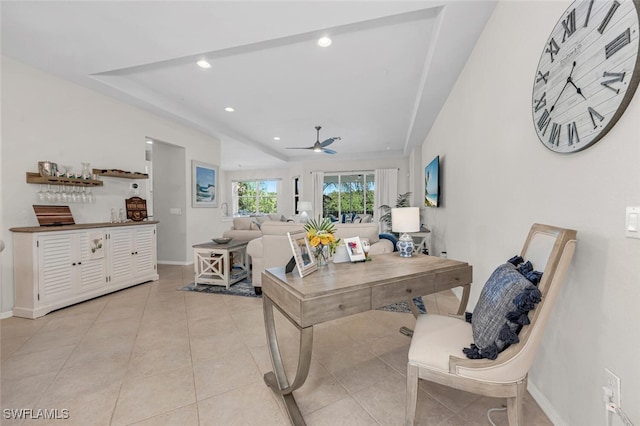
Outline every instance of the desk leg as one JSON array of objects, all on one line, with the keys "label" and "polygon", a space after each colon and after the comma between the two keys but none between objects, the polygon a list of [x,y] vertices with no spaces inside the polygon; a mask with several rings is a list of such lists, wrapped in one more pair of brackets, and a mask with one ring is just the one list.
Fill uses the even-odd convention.
[{"label": "desk leg", "polygon": [[471,288],[469,283],[465,285],[461,287],[463,287],[463,291],[458,310],[457,315],[464,315],[467,305],[469,298]]},{"label": "desk leg", "polygon": [[[306,425],[298,406],[293,395],[293,391],[299,388],[306,380],[309,371],[311,358],[313,339],[313,327],[304,328],[300,327],[270,299],[263,294],[263,306],[265,327],[269,350],[273,368],[274,371],[264,374],[265,383],[275,392],[281,396],[284,403],[290,420],[293,425]],[[273,307],[278,309],[291,323],[297,327],[300,333],[299,356],[297,370],[295,378],[292,384],[290,384],[285,371],[279,348],[275,327]]]}]

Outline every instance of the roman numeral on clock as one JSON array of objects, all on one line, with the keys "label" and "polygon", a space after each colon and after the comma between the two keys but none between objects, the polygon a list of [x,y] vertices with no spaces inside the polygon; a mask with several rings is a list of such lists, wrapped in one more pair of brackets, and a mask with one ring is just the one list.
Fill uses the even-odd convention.
[{"label": "roman numeral on clock", "polygon": [[630,34],[630,30],[628,27],[627,30],[621,34],[612,41],[605,46],[605,53],[606,59],[608,59],[619,50],[626,45],[630,43],[631,39]]},{"label": "roman numeral on clock", "polygon": [[540,71],[538,71],[538,75],[536,79],[536,83],[537,83],[543,80],[545,84],[547,84],[550,72],[548,71],[545,73],[544,74]]},{"label": "roman numeral on clock", "polygon": [[549,42],[547,48],[545,49],[545,53],[549,53],[550,55],[551,62],[555,61],[554,60],[554,56],[558,53],[560,49],[556,42],[554,38],[552,38]]},{"label": "roman numeral on clock", "polygon": [[592,122],[594,127],[592,128],[596,129],[597,127],[597,125],[595,119],[598,119],[600,122],[604,120],[605,117],[600,114],[595,110],[591,107],[588,107],[588,111],[590,115],[591,119]]},{"label": "roman numeral on clock", "polygon": [[607,26],[611,20],[615,12],[620,5],[619,1],[614,1],[602,22],[601,23],[597,30],[600,34],[603,34]]},{"label": "roman numeral on clock", "polygon": [[588,9],[587,14],[585,20],[584,27],[587,27],[589,22],[590,16],[592,9],[592,5],[593,7],[594,0],[590,0]]},{"label": "roman numeral on clock", "polygon": [[558,124],[554,122],[552,125],[551,131],[549,137],[549,144],[558,146],[559,144],[561,128],[561,125]]},{"label": "roman numeral on clock", "polygon": [[543,132],[541,133],[544,135],[548,126],[550,122],[550,115],[549,110],[545,109],[539,119],[537,123],[538,129]]},{"label": "roman numeral on clock", "polygon": [[576,30],[575,17],[575,8],[568,14],[567,19],[562,21],[562,25],[564,29],[563,37],[561,42],[565,42],[566,38],[570,37]]},{"label": "roman numeral on clock", "polygon": [[572,121],[572,123],[567,124],[568,145],[573,145],[574,141],[577,143],[581,142],[580,141],[577,129],[576,123]]},{"label": "roman numeral on clock", "polygon": [[537,112],[542,108],[546,106],[546,92],[544,92],[539,100],[535,100],[534,98],[535,105],[535,109],[534,112]]},{"label": "roman numeral on clock", "polygon": [[625,76],[625,72],[620,73],[616,73],[604,72],[603,74],[603,78],[608,77],[614,77],[610,79],[602,82],[601,81],[601,85],[604,86],[618,94],[620,89],[616,89],[610,85],[612,84],[610,83],[622,82]]}]

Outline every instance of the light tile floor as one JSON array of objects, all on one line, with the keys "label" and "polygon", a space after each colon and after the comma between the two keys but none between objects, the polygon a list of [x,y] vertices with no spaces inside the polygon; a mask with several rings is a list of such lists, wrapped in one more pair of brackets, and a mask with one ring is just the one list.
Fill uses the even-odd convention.
[{"label": "light tile floor", "polygon": [[[261,299],[177,291],[179,287],[192,281],[192,267],[159,265],[160,279],[51,313],[35,320],[12,318],[1,320],[1,389],[2,425],[245,425],[288,425],[288,420],[279,400],[263,382],[262,375],[271,369],[264,330]],[[295,394],[308,425],[401,425],[404,419],[406,362],[409,339],[397,331],[402,326],[412,327],[414,320],[410,314],[371,311],[316,326],[314,333],[314,351],[308,381]],[[488,425],[486,410],[503,405],[504,400],[481,397],[421,381],[417,418],[420,424],[441,425]],[[5,409],[30,409],[36,418],[37,409],[69,410],[68,420],[7,419]],[[295,360],[296,332],[280,316],[277,321],[285,360]],[[455,296],[449,292],[424,298],[429,312],[453,312],[458,305]],[[552,425],[528,393],[524,408],[527,425]],[[496,424],[507,425],[506,413],[498,412],[491,415]]]}]

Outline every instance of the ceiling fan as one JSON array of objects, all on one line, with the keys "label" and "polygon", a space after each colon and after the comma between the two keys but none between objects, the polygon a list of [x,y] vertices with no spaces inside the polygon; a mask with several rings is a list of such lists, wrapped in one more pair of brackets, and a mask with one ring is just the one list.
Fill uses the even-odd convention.
[{"label": "ceiling fan", "polygon": [[336,154],[336,151],[327,148],[325,148],[336,140],[341,140],[341,137],[335,137],[329,138],[320,143],[319,138],[319,132],[322,126],[316,126],[315,128],[317,132],[317,140],[313,146],[307,147],[288,147],[285,149],[309,149],[315,152],[323,152],[327,154]]}]

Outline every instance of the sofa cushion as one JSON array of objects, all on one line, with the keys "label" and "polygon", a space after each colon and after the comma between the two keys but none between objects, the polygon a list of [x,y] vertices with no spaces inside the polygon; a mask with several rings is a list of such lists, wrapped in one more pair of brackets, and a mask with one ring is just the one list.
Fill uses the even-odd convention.
[{"label": "sofa cushion", "polygon": [[251,229],[251,225],[256,218],[254,217],[234,217],[233,220],[233,229],[236,230],[249,230]]},{"label": "sofa cushion", "polygon": [[365,238],[369,240],[370,244],[373,244],[379,241],[379,228],[378,223],[348,223],[344,224],[340,223],[336,223],[336,233],[335,231],[336,238],[340,238],[340,239],[356,237]]},{"label": "sofa cushion", "polygon": [[299,231],[304,229],[304,224],[292,222],[270,221],[265,221],[261,227],[262,235],[285,235],[289,232]]}]

